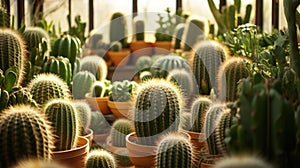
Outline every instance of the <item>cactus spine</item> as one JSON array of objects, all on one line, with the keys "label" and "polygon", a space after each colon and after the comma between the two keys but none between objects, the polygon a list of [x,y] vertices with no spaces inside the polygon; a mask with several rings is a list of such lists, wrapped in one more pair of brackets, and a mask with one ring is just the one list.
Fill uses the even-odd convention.
[{"label": "cactus spine", "polygon": [[46,104],[44,109],[44,113],[48,116],[49,121],[52,122],[53,128],[54,126],[56,137],[57,135],[57,140],[55,143],[56,148],[55,149],[60,151],[63,150],[68,150],[74,148],[77,144],[77,139],[79,134],[80,128],[78,116],[76,109],[76,108],[71,101],[62,99],[53,99]]},{"label": "cactus spine", "polygon": [[46,104],[49,100],[57,98],[69,98],[70,96],[70,92],[66,83],[61,79],[57,76],[53,74],[44,74],[44,73],[39,75],[29,83],[28,88],[31,94],[32,94],[32,98],[40,105]]},{"label": "cactus spine", "polygon": [[0,57],[1,55],[0,64],[0,69],[4,71],[12,67],[16,67],[17,79],[17,86],[21,83],[23,79],[26,56],[26,49],[25,44],[20,34],[15,31],[10,29],[2,28],[0,30],[0,51],[1,49]]},{"label": "cactus spine", "polygon": [[225,111],[225,112],[221,114],[216,130],[216,144],[218,151],[222,154],[227,154],[227,147],[225,143],[225,131],[231,127],[232,123],[233,117],[230,111]]},{"label": "cactus spine", "polygon": [[156,167],[159,168],[164,168],[168,167],[177,168],[181,168],[185,167],[188,168],[192,168],[192,162],[193,158],[192,151],[192,145],[188,139],[188,138],[183,136],[178,133],[174,133],[168,135],[161,140],[158,146],[158,149],[156,159]]},{"label": "cactus spine", "polygon": [[44,41],[46,41],[48,51],[49,50],[51,49],[50,38],[47,32],[43,29],[39,27],[30,27],[26,28],[22,35],[23,35],[24,38],[26,42],[28,52],[32,52],[33,49],[38,48],[39,48],[39,45]]},{"label": "cactus spine", "polygon": [[177,87],[171,83],[166,81],[157,79],[153,79],[148,81],[142,85],[134,101],[134,105],[135,109],[134,114],[134,123],[136,134],[138,138],[139,143],[147,145],[155,145],[157,140],[163,135],[172,132],[177,131],[179,127],[182,108],[182,101],[181,96]]},{"label": "cactus spine", "polygon": [[199,92],[200,94],[204,94],[208,95],[210,92],[213,88],[216,92],[217,90],[217,79],[216,77],[218,73],[218,71],[221,65],[226,59],[227,53],[225,48],[219,43],[215,41],[203,41],[196,45],[196,52],[193,57],[192,64],[192,69],[196,80],[198,84]]},{"label": "cactus spine", "polygon": [[106,79],[108,71],[107,72],[107,67],[106,63],[104,59],[98,56],[89,56],[82,58],[80,62],[80,71],[87,71],[91,72],[95,76],[98,81],[104,81]]},{"label": "cactus spine", "polygon": [[93,84],[96,80],[95,76],[91,73],[87,71],[81,71],[74,76],[73,81],[72,89],[73,97],[76,99],[84,99],[86,93],[90,92],[90,90]]},{"label": "cactus spine", "polygon": [[8,104],[12,106],[22,104],[28,104],[36,107],[37,105],[36,101],[32,98],[32,96],[29,91],[28,88],[25,88],[18,86],[14,87],[13,86],[12,90],[9,95],[9,100]]},{"label": "cactus spine", "polygon": [[80,124],[83,129],[83,130],[80,131],[87,131],[90,125],[91,119],[91,110],[88,104],[84,102],[75,102],[75,105],[79,120]]},{"label": "cactus spine", "polygon": [[210,107],[212,103],[212,102],[210,99],[202,97],[201,97],[197,99],[193,102],[191,109],[191,116],[192,126],[191,131],[200,133],[203,132],[203,128],[207,112]]},{"label": "cactus spine", "polygon": [[219,100],[234,101],[238,98],[237,95],[238,82],[242,79],[247,77],[251,75],[246,66],[246,65],[248,61],[244,58],[236,57],[232,57],[223,63],[218,72],[218,94]]},{"label": "cactus spine", "polygon": [[130,134],[130,133],[134,132],[134,128],[133,124],[130,120],[124,119],[117,119],[112,126],[111,133],[112,144],[113,146],[122,147],[126,147],[126,143],[125,139],[126,135]]},{"label": "cactus spine", "polygon": [[88,154],[86,162],[86,168],[99,168],[97,167],[106,168],[115,168],[116,166],[115,160],[113,156],[108,152],[104,150],[93,150]]},{"label": "cactus spine", "polygon": [[2,139],[0,142],[0,152],[1,160],[0,167],[9,167],[19,161],[23,159],[35,158],[40,159],[50,160],[54,146],[54,135],[51,127],[45,116],[35,109],[30,106],[24,105],[20,105],[18,106],[12,106],[5,110],[0,117],[0,136]]},{"label": "cactus spine", "polygon": [[1,7],[1,3],[0,6],[0,27],[10,27],[10,16],[3,5]]}]

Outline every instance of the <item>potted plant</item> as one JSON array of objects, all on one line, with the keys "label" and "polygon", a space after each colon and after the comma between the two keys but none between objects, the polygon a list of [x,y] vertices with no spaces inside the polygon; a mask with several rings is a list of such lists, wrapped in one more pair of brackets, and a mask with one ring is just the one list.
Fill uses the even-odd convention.
[{"label": "potted plant", "polygon": [[127,64],[129,60],[130,54],[130,50],[125,48],[124,50],[122,47],[122,43],[119,42],[119,41],[115,41],[111,43],[111,45],[110,49],[107,53],[108,57],[112,62],[114,66],[123,66],[127,65]]},{"label": "potted plant", "polygon": [[91,118],[90,129],[92,129],[94,134],[93,133],[93,138],[94,142],[100,145],[105,145],[106,140],[107,136],[108,138],[110,126],[106,119],[105,118],[102,113],[95,111],[91,113]]},{"label": "potted plant", "polygon": [[115,81],[112,85],[111,93],[109,98],[108,105],[110,109],[116,118],[128,118],[130,117],[129,110],[131,106],[131,101],[130,103],[131,97],[131,96],[135,94],[136,88],[137,90],[138,85],[136,82],[132,81],[125,80],[123,81]]},{"label": "potted plant", "polygon": [[106,81],[96,81],[93,85],[91,89],[91,92],[86,94],[85,97],[88,103],[93,111],[98,111],[98,110],[104,114],[104,115],[108,114],[112,113],[111,112],[108,107],[107,102],[108,104],[109,95],[111,91],[111,82],[108,80],[104,80]]}]

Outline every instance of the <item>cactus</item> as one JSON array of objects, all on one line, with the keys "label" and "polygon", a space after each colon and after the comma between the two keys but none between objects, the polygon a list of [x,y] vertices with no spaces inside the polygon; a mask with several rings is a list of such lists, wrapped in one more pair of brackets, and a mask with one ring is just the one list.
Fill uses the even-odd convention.
[{"label": "cactus", "polygon": [[184,129],[182,130],[186,130],[189,131],[190,130],[192,126],[191,121],[191,113],[187,112],[183,112],[181,115],[181,119],[180,128]]},{"label": "cactus", "polygon": [[154,77],[166,78],[169,72],[174,69],[181,68],[186,70],[190,73],[191,69],[188,62],[184,59],[181,57],[174,54],[170,54],[170,55],[165,56],[158,59],[153,63],[150,70]]},{"label": "cactus", "polygon": [[75,102],[75,106],[78,116],[80,124],[83,129],[81,131],[81,135],[84,135],[85,133],[85,131],[87,131],[90,125],[91,119],[91,109],[87,103],[83,102]]},{"label": "cactus", "polygon": [[179,133],[174,133],[168,135],[162,139],[159,143],[156,158],[156,167],[159,168],[164,168],[168,167],[177,168],[184,168],[182,167],[188,168],[192,168],[193,154],[192,149],[192,145],[188,139],[188,138],[183,135]]},{"label": "cactus", "polygon": [[8,27],[6,28],[10,27],[10,16],[3,5],[0,4],[0,27]]},{"label": "cactus", "polygon": [[17,106],[12,106],[5,110],[0,117],[0,136],[2,140],[0,142],[0,152],[1,160],[0,167],[9,167],[19,161],[23,159],[35,158],[40,159],[50,160],[51,158],[54,147],[54,136],[52,128],[46,118],[41,112],[34,108],[30,106],[26,105],[19,105]]},{"label": "cactus", "polygon": [[133,124],[130,120],[124,119],[118,119],[113,123],[110,135],[111,135],[112,144],[113,146],[122,147],[126,147],[126,143],[125,139],[126,135],[130,134],[130,133],[134,132],[134,128]]},{"label": "cactus", "polygon": [[17,85],[18,85],[22,82],[23,78],[26,56],[26,47],[24,41],[21,36],[20,34],[13,30],[4,28],[0,28],[0,50],[1,50],[0,54],[1,58],[0,65],[0,69],[4,71],[12,67],[16,67],[17,79]]},{"label": "cactus", "polygon": [[51,49],[50,38],[47,32],[43,29],[39,27],[27,27],[23,33],[24,34],[22,34],[26,42],[28,52],[32,52],[32,50],[39,47],[39,45],[45,41],[47,45],[47,49],[49,50]]},{"label": "cactus", "polygon": [[105,82],[97,81],[93,84],[93,85],[91,89],[92,97],[105,97],[109,96],[109,95],[111,91],[111,81],[107,80],[103,81]]},{"label": "cactus", "polygon": [[94,55],[95,56],[87,56],[82,59],[81,58],[80,65],[80,71],[87,71],[91,72],[95,76],[98,81],[102,81],[106,79],[108,71],[106,63],[104,59],[98,56]]},{"label": "cactus", "polygon": [[234,101],[238,98],[237,95],[238,82],[242,79],[250,76],[250,73],[247,68],[246,64],[250,62],[247,59],[239,57],[232,57],[232,58],[225,61],[219,69],[218,74],[218,91],[217,95],[219,100],[228,101]]},{"label": "cactus", "polygon": [[110,45],[110,50],[114,52],[118,52],[122,51],[122,43],[121,43],[118,41],[113,41]]},{"label": "cactus", "polygon": [[137,74],[139,75],[141,72],[145,71],[149,71],[152,64],[152,61],[150,56],[140,56],[137,60],[135,65]]},{"label": "cactus", "polygon": [[73,77],[73,82],[72,89],[73,97],[76,99],[83,99],[85,98],[85,94],[90,92],[90,90],[93,84],[96,80],[95,76],[91,73],[87,71],[82,71],[78,73]]},{"label": "cactus", "polygon": [[217,127],[215,131],[216,131],[216,145],[219,152],[224,155],[227,154],[228,150],[226,149],[228,149],[225,143],[225,131],[231,127],[232,123],[233,117],[230,111],[224,111],[226,112],[222,113],[219,119]]},{"label": "cactus", "polygon": [[166,79],[168,80],[166,81],[171,81],[178,85],[181,91],[182,95],[186,98],[188,98],[195,93],[196,84],[194,78],[194,77],[191,72],[186,71],[185,69],[174,69],[170,71],[169,74]]},{"label": "cactus", "polygon": [[122,47],[126,48],[128,47],[127,38],[127,28],[126,19],[125,17],[122,13],[118,12],[117,12],[112,15],[110,23],[110,32],[109,37],[110,42],[117,41],[119,41],[122,45]]},{"label": "cactus", "polygon": [[102,113],[100,112],[91,112],[91,118],[90,129],[92,129],[95,135],[96,134],[100,134],[107,133],[109,128],[109,124],[106,120]]},{"label": "cactus", "polygon": [[68,59],[60,56],[56,58],[52,56],[50,56],[50,58],[45,62],[43,66],[42,73],[52,73],[56,74],[68,84],[66,85],[70,85],[72,80],[72,68],[70,63]]},{"label": "cactus", "polygon": [[129,157],[129,153],[127,149],[118,149],[117,151],[116,149],[114,156],[118,166],[127,167],[133,166],[133,164],[130,159]]},{"label": "cactus", "polygon": [[16,105],[25,104],[33,105],[31,106],[37,107],[37,103],[36,102],[32,97],[29,90],[28,89],[20,86],[16,86],[12,88],[12,90],[9,95],[9,100],[8,105],[12,106]]},{"label": "cactus", "polygon": [[80,129],[79,120],[76,108],[72,102],[68,100],[60,99],[53,99],[46,104],[44,108],[44,112],[48,117],[49,121],[52,122],[53,127],[55,130],[56,139],[55,146],[56,146],[55,150],[59,151],[72,149],[72,148],[76,147]]},{"label": "cactus", "polygon": [[253,156],[249,156],[245,155],[246,156],[233,156],[226,158],[223,159],[218,162],[215,166],[215,168],[243,168],[247,167],[258,168],[271,168],[273,167],[261,159],[258,158]]},{"label": "cactus", "polygon": [[123,81],[117,81],[113,82],[111,90],[110,98],[109,96],[110,101],[121,102],[126,102],[130,101],[131,98],[135,93],[138,87],[138,84],[136,82],[132,81],[125,80]]},{"label": "cactus", "polygon": [[182,47],[180,46],[181,44],[183,34],[185,26],[185,23],[181,23],[179,24],[175,27],[175,29],[172,41],[173,47],[174,50],[179,49]]},{"label": "cactus", "polygon": [[143,20],[136,20],[138,21],[134,21],[135,29],[135,36],[137,41],[144,41],[145,33],[145,24]]},{"label": "cactus", "polygon": [[104,150],[92,150],[88,155],[86,161],[86,168],[99,168],[97,167],[106,168],[115,168],[116,166],[115,160],[113,156],[108,152]]},{"label": "cactus", "polygon": [[140,144],[151,145],[155,145],[160,137],[161,136],[170,132],[174,132],[179,129],[180,119],[183,104],[181,96],[178,87],[177,87],[171,83],[161,79],[153,79],[143,83],[134,100],[133,101],[135,109],[134,110],[134,124],[137,137]]},{"label": "cactus", "polygon": [[200,133],[202,132],[203,134],[203,128],[207,112],[209,109],[212,103],[212,102],[210,99],[202,97],[201,97],[197,99],[193,102],[191,109],[191,118],[192,126],[191,131]]},{"label": "cactus", "polygon": [[70,96],[70,91],[68,88],[67,84],[61,79],[57,76],[53,74],[46,74],[44,73],[39,75],[29,83],[28,88],[31,94],[32,94],[32,98],[40,105],[44,105],[48,101],[52,99],[59,98],[69,98]]},{"label": "cactus", "polygon": [[12,168],[66,168],[66,167],[55,162],[51,161],[42,160],[34,159],[27,159],[29,160],[24,160],[20,162],[14,167]]},{"label": "cactus", "polygon": [[152,78],[152,76],[151,72],[147,71],[144,71],[140,73],[139,78],[142,82],[143,80],[143,82],[148,80]]},{"label": "cactus", "polygon": [[191,63],[192,65],[192,69],[198,85],[199,91],[200,94],[204,94],[208,95],[211,89],[213,89],[217,92],[217,81],[216,77],[218,73],[218,71],[222,63],[226,60],[227,54],[225,47],[223,47],[223,45],[216,41],[202,41],[195,46],[196,52],[193,57],[192,59],[193,59]]}]

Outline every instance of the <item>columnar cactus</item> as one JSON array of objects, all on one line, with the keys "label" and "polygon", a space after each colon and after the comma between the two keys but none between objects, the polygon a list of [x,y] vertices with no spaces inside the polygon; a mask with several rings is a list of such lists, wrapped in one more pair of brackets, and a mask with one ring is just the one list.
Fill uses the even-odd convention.
[{"label": "columnar cactus", "polygon": [[217,90],[217,77],[218,71],[222,63],[226,60],[227,54],[226,49],[219,43],[215,41],[202,41],[195,46],[196,51],[192,59],[192,69],[198,85],[199,91],[200,94],[204,94],[208,95],[210,92],[213,88],[216,92]]},{"label": "columnar cactus", "polygon": [[0,167],[9,167],[23,159],[35,158],[40,159],[50,160],[51,158],[54,147],[54,137],[53,130],[46,118],[41,112],[34,108],[30,106],[26,105],[20,105],[16,106],[12,106],[5,110],[0,117],[0,136],[2,140],[0,142],[0,152],[1,160]]},{"label": "columnar cactus", "polygon": [[92,150],[88,155],[86,161],[86,168],[115,168],[116,166],[115,160],[113,156],[108,152],[104,150],[100,150],[101,149],[97,150]]},{"label": "columnar cactus", "polygon": [[26,56],[26,47],[21,35],[15,31],[10,29],[2,28],[0,30],[0,58],[1,56],[0,63],[0,69],[4,71],[12,67],[16,67],[17,79],[17,84],[21,83],[23,79],[24,67]]},{"label": "columnar cactus", "polygon": [[226,112],[222,113],[219,119],[217,127],[215,131],[216,131],[216,144],[218,151],[222,154],[227,154],[227,147],[225,141],[225,131],[231,127],[233,119],[233,116],[230,111],[224,111]]},{"label": "columnar cactus", "polygon": [[122,45],[122,46],[126,48],[128,46],[127,41],[127,28],[126,19],[125,17],[122,13],[118,12],[117,12],[112,15],[110,23],[110,42],[117,41],[119,41]]},{"label": "columnar cactus", "polygon": [[22,34],[26,42],[28,52],[32,52],[33,49],[38,48],[40,44],[44,41],[46,41],[47,45],[48,52],[51,49],[50,38],[47,32],[43,29],[39,27],[27,27],[23,33],[24,34]]},{"label": "columnar cactus", "polygon": [[237,89],[238,83],[241,79],[246,78],[250,76],[250,72],[248,70],[246,65],[248,61],[244,58],[238,57],[234,57],[230,59],[229,59],[223,63],[218,72],[218,93],[217,93],[219,100],[226,101],[234,101],[238,98],[237,95]]},{"label": "columnar cactus", "polygon": [[78,73],[73,77],[73,82],[72,89],[73,97],[76,99],[83,99],[85,98],[85,94],[90,92],[90,90],[93,84],[96,80],[95,76],[91,73],[87,71],[82,71]]},{"label": "columnar cactus", "polygon": [[166,134],[170,132],[174,132],[179,129],[180,119],[182,108],[182,101],[181,96],[177,87],[171,83],[164,80],[154,79],[148,81],[142,85],[136,96],[134,100],[134,123],[136,134],[138,138],[139,143],[147,145],[155,145],[162,135]]},{"label": "columnar cactus", "polygon": [[203,128],[207,112],[209,109],[212,103],[212,102],[210,99],[202,97],[201,97],[197,99],[193,102],[191,109],[191,118],[192,126],[191,131],[200,133],[202,132],[203,134]]},{"label": "columnar cactus", "polygon": [[67,84],[61,79],[57,76],[53,74],[44,74],[44,73],[39,75],[29,83],[28,88],[31,94],[32,94],[32,98],[40,105],[46,104],[49,100],[57,98],[69,98],[70,96],[70,91],[68,88]]},{"label": "columnar cactus", "polygon": [[111,132],[110,134],[113,146],[122,147],[126,147],[126,143],[125,139],[126,135],[130,134],[130,133],[134,132],[134,128],[133,124],[130,120],[124,119],[117,119],[112,126]]},{"label": "columnar cactus", "polygon": [[91,109],[87,103],[83,102],[75,102],[75,105],[79,120],[80,124],[83,129],[82,131],[87,131],[90,125],[91,119]]},{"label": "columnar cactus", "polygon": [[72,102],[68,100],[60,99],[53,99],[46,104],[44,108],[44,112],[48,117],[49,121],[52,122],[53,127],[55,131],[56,138],[55,146],[56,146],[55,150],[59,151],[64,150],[68,150],[73,148],[76,147],[79,134],[80,128],[79,120],[76,108]]},{"label": "columnar cactus", "polygon": [[135,36],[137,41],[144,41],[145,31],[145,24],[143,20],[138,20],[134,22],[135,26]]},{"label": "columnar cactus", "polygon": [[166,78],[169,72],[170,71],[174,69],[181,68],[187,70],[188,72],[192,70],[191,69],[188,62],[184,59],[181,57],[174,54],[170,54],[170,55],[165,56],[158,59],[152,64],[151,69],[151,73],[156,77]]},{"label": "columnar cactus", "polygon": [[111,42],[110,46],[110,50],[114,52],[118,52],[122,51],[122,43],[121,43],[118,41],[115,41]]},{"label": "columnar cactus", "polygon": [[6,10],[5,7],[4,7],[0,5],[0,27],[10,27],[10,16]]},{"label": "columnar cactus", "polygon": [[106,79],[108,71],[106,63],[104,59],[98,56],[87,56],[83,58],[82,58],[80,62],[80,71],[87,71],[91,72],[95,76],[97,80],[102,81]]},{"label": "columnar cactus", "polygon": [[193,154],[192,149],[192,145],[187,137],[184,136],[179,133],[174,133],[168,135],[162,139],[159,143],[156,158],[156,167],[159,168],[164,168],[168,167],[177,168],[181,168],[185,167],[188,168],[192,168]]}]

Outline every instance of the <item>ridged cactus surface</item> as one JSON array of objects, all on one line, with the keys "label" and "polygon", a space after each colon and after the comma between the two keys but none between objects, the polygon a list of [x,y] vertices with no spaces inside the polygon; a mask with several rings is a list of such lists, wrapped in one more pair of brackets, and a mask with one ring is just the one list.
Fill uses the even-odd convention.
[{"label": "ridged cactus surface", "polygon": [[107,151],[98,149],[99,150],[92,150],[88,155],[86,161],[86,168],[115,168],[116,166],[115,160],[113,156],[113,155],[108,152]]},{"label": "ridged cactus surface", "polygon": [[27,48],[27,49],[30,53],[33,49],[40,47],[38,46],[44,41],[46,41],[47,45],[47,48],[50,52],[51,47],[50,40],[50,38],[47,32],[43,29],[39,27],[29,27],[27,28],[26,28],[22,35],[23,35],[24,38],[26,42]]},{"label": "ridged cactus surface", "polygon": [[0,6],[0,27],[10,27],[10,16],[7,11],[3,6]]},{"label": "ridged cactus surface", "polygon": [[79,120],[80,123],[83,129],[82,131],[87,131],[90,125],[91,119],[91,109],[89,105],[87,103],[83,102],[75,102],[75,105]]},{"label": "ridged cactus surface", "polygon": [[73,82],[72,89],[73,97],[76,99],[84,99],[86,93],[90,92],[92,86],[96,80],[95,76],[91,73],[87,71],[80,71],[82,72],[78,72],[73,78]]},{"label": "ridged cactus surface", "polygon": [[210,99],[202,97],[201,97],[197,99],[193,102],[191,109],[191,117],[192,127],[191,131],[200,133],[202,132],[203,134],[203,128],[206,116],[206,114],[210,107],[212,103],[212,102]]},{"label": "ridged cactus surface", "polygon": [[216,143],[218,150],[221,154],[227,154],[227,147],[225,141],[225,135],[226,129],[228,129],[230,128],[232,124],[233,116],[230,112],[231,111],[225,111],[225,112],[221,114],[216,130]]},{"label": "ridged cactus surface", "polygon": [[87,71],[91,72],[95,76],[97,80],[102,81],[104,81],[106,79],[108,72],[107,66],[105,60],[102,58],[98,56],[86,56],[80,60],[80,71]]},{"label": "ridged cactus surface", "polygon": [[126,147],[126,141],[125,139],[126,135],[130,134],[130,133],[134,132],[134,127],[133,123],[129,120],[125,119],[117,119],[112,126],[111,132],[110,136],[111,134],[112,145],[115,146],[122,147]]}]

